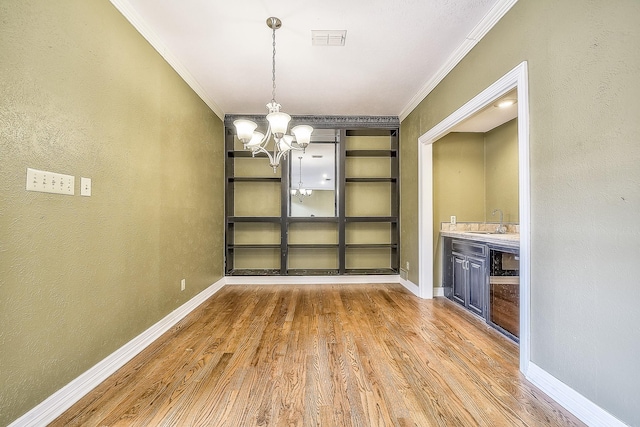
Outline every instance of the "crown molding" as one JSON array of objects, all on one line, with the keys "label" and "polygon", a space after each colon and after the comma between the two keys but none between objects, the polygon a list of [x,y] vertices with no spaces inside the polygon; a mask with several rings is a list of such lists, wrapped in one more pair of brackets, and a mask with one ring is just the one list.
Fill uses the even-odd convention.
[{"label": "crown molding", "polygon": [[[397,116],[339,116],[335,115],[331,116],[299,115],[291,116],[291,121],[290,126],[294,126],[297,124],[305,124],[310,125],[316,128],[337,129],[342,128],[356,128],[360,127],[371,128],[398,128],[401,122]],[[255,115],[229,114],[224,117],[224,123],[226,127],[232,127],[235,119],[248,119],[260,125],[266,125],[266,115]]]},{"label": "crown molding", "polygon": [[191,88],[209,107],[221,120],[224,120],[224,112],[213,100],[202,86],[196,79],[169,50],[158,35],[147,25],[145,21],[129,3],[127,0],[109,0],[112,4],[131,24],[152,46],[167,62]]},{"label": "crown molding", "polygon": [[496,24],[515,4],[518,0],[499,0],[467,36],[465,40],[449,57],[443,66],[429,79],[418,93],[414,95],[398,116],[402,122],[429,94],[467,54]]}]

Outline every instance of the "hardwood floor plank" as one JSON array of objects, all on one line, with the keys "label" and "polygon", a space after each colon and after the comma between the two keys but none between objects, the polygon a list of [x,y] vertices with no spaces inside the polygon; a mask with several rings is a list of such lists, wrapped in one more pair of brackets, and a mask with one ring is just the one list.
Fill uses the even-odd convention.
[{"label": "hardwood floor plank", "polygon": [[397,284],[365,284],[361,285],[332,285],[226,286],[51,424],[56,426],[443,426],[582,426],[578,420],[525,380],[518,370],[518,347],[475,317],[445,299],[420,300]]}]

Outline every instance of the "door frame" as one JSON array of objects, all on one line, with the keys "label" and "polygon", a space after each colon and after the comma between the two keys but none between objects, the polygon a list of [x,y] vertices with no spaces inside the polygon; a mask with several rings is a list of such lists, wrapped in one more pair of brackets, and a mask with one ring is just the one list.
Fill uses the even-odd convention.
[{"label": "door frame", "polygon": [[433,143],[448,133],[455,126],[494,102],[499,98],[513,89],[517,87],[518,121],[519,183],[520,260],[520,371],[526,375],[529,367],[530,357],[530,252],[531,245],[530,238],[531,225],[530,220],[530,179],[529,156],[529,110],[528,71],[527,62],[525,60],[431,129],[418,138],[418,165],[419,173],[418,194],[419,216],[418,228],[419,232],[418,249],[420,263],[419,268],[419,290],[421,298],[432,298],[434,291],[433,286],[434,262],[433,243],[434,239],[433,220]]}]

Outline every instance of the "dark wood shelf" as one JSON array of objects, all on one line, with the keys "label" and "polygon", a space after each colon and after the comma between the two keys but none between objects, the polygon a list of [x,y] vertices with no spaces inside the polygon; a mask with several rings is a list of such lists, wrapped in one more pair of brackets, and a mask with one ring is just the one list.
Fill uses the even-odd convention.
[{"label": "dark wood shelf", "polygon": [[281,177],[228,177],[228,182],[232,183],[233,182],[281,182]]},{"label": "dark wood shelf", "polygon": [[397,182],[397,178],[393,177],[354,177],[350,178],[345,178],[345,182],[348,183],[365,183],[386,182],[393,183]]},{"label": "dark wood shelf", "polygon": [[254,157],[251,151],[247,150],[229,150],[231,151],[227,151],[227,156],[230,158],[267,158],[267,155],[264,153],[256,153]]},{"label": "dark wood shelf", "polygon": [[338,243],[332,244],[316,244],[311,243],[307,244],[288,244],[288,247],[294,249],[310,249],[329,248],[334,248],[338,249],[339,245]]},{"label": "dark wood shelf", "polygon": [[339,269],[287,269],[287,275],[296,276],[334,276],[339,275]]},{"label": "dark wood shelf", "polygon": [[365,150],[359,149],[357,150],[346,150],[345,154],[347,158],[348,157],[397,157],[397,150]]},{"label": "dark wood shelf", "polygon": [[228,245],[229,250],[240,249],[280,249],[281,245],[273,243],[274,244],[232,244]]},{"label": "dark wood shelf", "polygon": [[339,217],[287,217],[287,223],[302,223],[306,222],[321,223],[339,223]]},{"label": "dark wood shelf", "polygon": [[386,222],[395,223],[398,221],[398,217],[394,216],[382,216],[378,217],[346,217],[345,220],[347,223],[352,222]]},{"label": "dark wood shelf", "polygon": [[228,223],[239,223],[254,222],[258,223],[262,222],[277,223],[281,223],[281,217],[248,216],[230,216],[226,218]]},{"label": "dark wood shelf", "polygon": [[382,243],[360,244],[350,244],[348,243],[345,245],[347,249],[358,249],[383,248],[396,249],[398,248],[398,244],[390,243],[386,244]]},{"label": "dark wood shelf", "polygon": [[234,269],[226,273],[227,275],[234,276],[267,276],[280,275],[280,269]]},{"label": "dark wood shelf", "polygon": [[383,269],[346,269],[344,274],[351,275],[373,275],[371,274],[380,275],[394,275],[399,274],[397,270],[389,268]]}]

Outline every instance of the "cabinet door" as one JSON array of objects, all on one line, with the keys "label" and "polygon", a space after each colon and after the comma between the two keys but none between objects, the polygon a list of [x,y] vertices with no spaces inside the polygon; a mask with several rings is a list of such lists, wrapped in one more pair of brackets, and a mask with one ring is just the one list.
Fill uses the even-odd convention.
[{"label": "cabinet door", "polygon": [[453,270],[452,285],[452,296],[453,300],[463,305],[466,305],[466,281],[467,283],[466,274],[466,257],[454,253],[452,256]]},{"label": "cabinet door", "polygon": [[486,280],[487,276],[485,267],[486,263],[484,259],[478,258],[468,257],[468,287],[469,291],[467,305],[470,310],[479,316],[484,317],[485,311],[485,306]]}]

